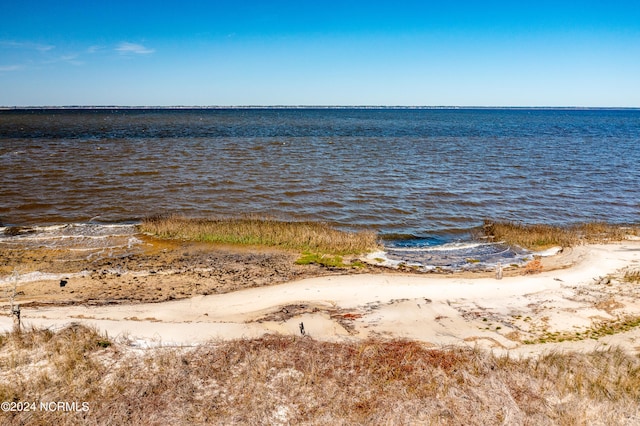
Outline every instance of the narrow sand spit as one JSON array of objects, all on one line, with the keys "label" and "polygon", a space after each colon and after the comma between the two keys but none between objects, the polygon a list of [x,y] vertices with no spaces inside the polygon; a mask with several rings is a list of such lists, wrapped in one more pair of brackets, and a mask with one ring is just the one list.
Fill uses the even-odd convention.
[{"label": "narrow sand spit", "polygon": [[[571,267],[533,275],[506,277],[502,279],[459,276],[372,274],[316,277],[270,286],[167,302],[124,305],[44,307],[23,308],[22,317],[24,326],[55,327],[77,322],[95,326],[112,337],[121,336],[143,344],[190,345],[214,339],[250,338],[273,332],[301,336],[300,323],[304,324],[305,334],[315,339],[340,341],[374,336],[415,339],[434,345],[474,345],[512,353],[531,354],[554,349],[592,349],[605,345],[619,345],[632,352],[640,352],[640,329],[632,319],[630,327],[619,326],[609,333],[599,332],[604,324],[622,325],[623,319],[640,318],[640,283],[624,279],[626,272],[640,270],[640,240],[614,244],[580,246],[571,250]],[[0,319],[0,328],[11,329],[11,318],[3,315]]]}]

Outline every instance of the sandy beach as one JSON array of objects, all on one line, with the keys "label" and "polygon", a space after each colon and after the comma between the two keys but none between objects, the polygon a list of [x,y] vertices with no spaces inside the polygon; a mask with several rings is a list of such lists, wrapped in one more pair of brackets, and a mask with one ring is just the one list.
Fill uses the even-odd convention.
[{"label": "sandy beach", "polygon": [[[298,279],[294,273],[272,280],[271,285],[256,285],[225,292],[150,303],[133,300],[81,300],[73,303],[73,290],[90,278],[79,274],[62,289],[58,288],[59,274],[43,275],[44,279],[21,284],[17,288],[57,288],[49,303],[44,295],[22,302],[22,322],[25,327],[60,327],[75,322],[93,326],[113,337],[127,340],[138,346],[173,345],[192,345],[215,339],[253,338],[269,333],[301,336],[301,323],[306,335],[318,340],[341,341],[376,337],[413,339],[435,346],[458,345],[474,346],[521,354],[531,354],[554,349],[589,350],[608,345],[618,345],[633,353],[640,353],[640,328],[636,325],[640,312],[640,286],[633,280],[624,279],[627,273],[640,270],[640,240],[630,240],[620,243],[576,246],[544,259],[545,271],[531,275],[510,273],[500,280],[488,273],[439,275],[432,274],[380,273],[372,269],[359,273],[342,274],[338,271],[315,270],[315,274],[327,273],[332,275],[304,277],[313,273],[300,267]],[[163,282],[179,286],[185,275],[175,271],[164,275]],[[186,273],[193,286],[204,285],[213,279],[203,275],[199,277]],[[12,318],[6,314],[0,318],[1,329],[11,330]],[[130,281],[136,272],[122,272],[112,280]]]}]

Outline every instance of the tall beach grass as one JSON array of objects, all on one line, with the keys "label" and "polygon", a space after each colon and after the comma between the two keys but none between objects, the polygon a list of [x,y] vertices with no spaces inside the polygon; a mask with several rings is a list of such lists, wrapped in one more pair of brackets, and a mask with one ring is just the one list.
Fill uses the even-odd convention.
[{"label": "tall beach grass", "polygon": [[[380,248],[379,236],[372,231],[347,232],[339,230],[324,222],[308,222],[284,221],[256,216],[248,216],[237,218],[189,218],[177,215],[147,216],[139,226],[140,231],[161,238],[168,238],[217,243],[275,247],[300,252],[341,254],[359,254],[374,251]],[[539,250],[555,246],[568,247],[587,242],[592,243],[600,243],[623,240],[631,235],[640,236],[640,225],[621,226],[600,222],[586,223],[568,226],[557,226],[542,224],[528,224],[506,221],[495,221],[485,220],[484,225],[476,232],[476,236],[493,241],[502,241],[528,249]]]},{"label": "tall beach grass", "polygon": [[140,231],[162,238],[173,238],[215,243],[266,246],[301,252],[307,252],[341,254],[359,254],[373,251],[379,247],[377,234],[371,231],[349,232],[342,231],[322,222],[306,222],[284,221],[254,216],[235,218],[196,219],[175,215],[157,216],[145,218],[139,226]]},{"label": "tall beach grass", "polygon": [[261,338],[214,342],[192,348],[164,347],[142,350],[106,338],[80,325],[56,332],[37,330],[0,336],[0,397],[4,401],[75,401],[87,404],[87,411],[11,411],[0,413],[0,423],[38,425],[61,424],[136,424],[153,425],[176,424],[300,424],[316,425],[425,424],[477,425],[498,424],[637,424],[640,417],[640,359],[615,348],[588,353],[552,352],[533,358],[515,358],[467,348],[433,348],[414,341],[373,339],[344,343],[321,342],[308,338],[268,335]]},{"label": "tall beach grass", "polygon": [[505,221],[492,221],[486,220],[479,236],[495,241],[501,241],[529,249],[539,250],[555,246],[569,247],[584,243],[600,243],[616,241],[621,241],[631,235],[640,235],[640,226],[626,226],[609,224],[601,222],[594,222],[562,227],[542,224],[527,224]]}]

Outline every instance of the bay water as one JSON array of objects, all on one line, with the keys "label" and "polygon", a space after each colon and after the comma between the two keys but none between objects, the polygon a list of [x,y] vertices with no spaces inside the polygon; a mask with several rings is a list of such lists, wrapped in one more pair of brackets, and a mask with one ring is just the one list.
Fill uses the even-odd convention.
[{"label": "bay water", "polygon": [[[374,229],[383,237],[390,258],[426,265],[456,265],[471,257],[489,261],[521,256],[518,249],[472,241],[471,231],[486,219],[564,225],[593,221],[640,223],[640,110],[580,109],[287,108],[188,108],[156,109],[152,108],[44,109],[0,110],[0,225],[5,230],[15,226],[37,227],[40,241],[92,241],[107,235],[110,228],[121,232],[147,215],[176,213],[194,217],[231,216],[258,214],[285,220],[325,221],[347,230]],[[21,238],[36,238],[31,235],[4,235],[0,244],[18,244]]]}]

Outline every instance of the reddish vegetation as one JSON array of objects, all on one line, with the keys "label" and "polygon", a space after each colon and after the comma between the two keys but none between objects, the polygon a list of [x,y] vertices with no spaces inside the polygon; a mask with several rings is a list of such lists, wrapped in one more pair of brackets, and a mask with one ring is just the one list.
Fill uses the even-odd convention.
[{"label": "reddish vegetation", "polygon": [[539,273],[543,271],[543,266],[540,260],[538,259],[534,259],[526,264],[524,270],[524,274],[535,274]]}]

